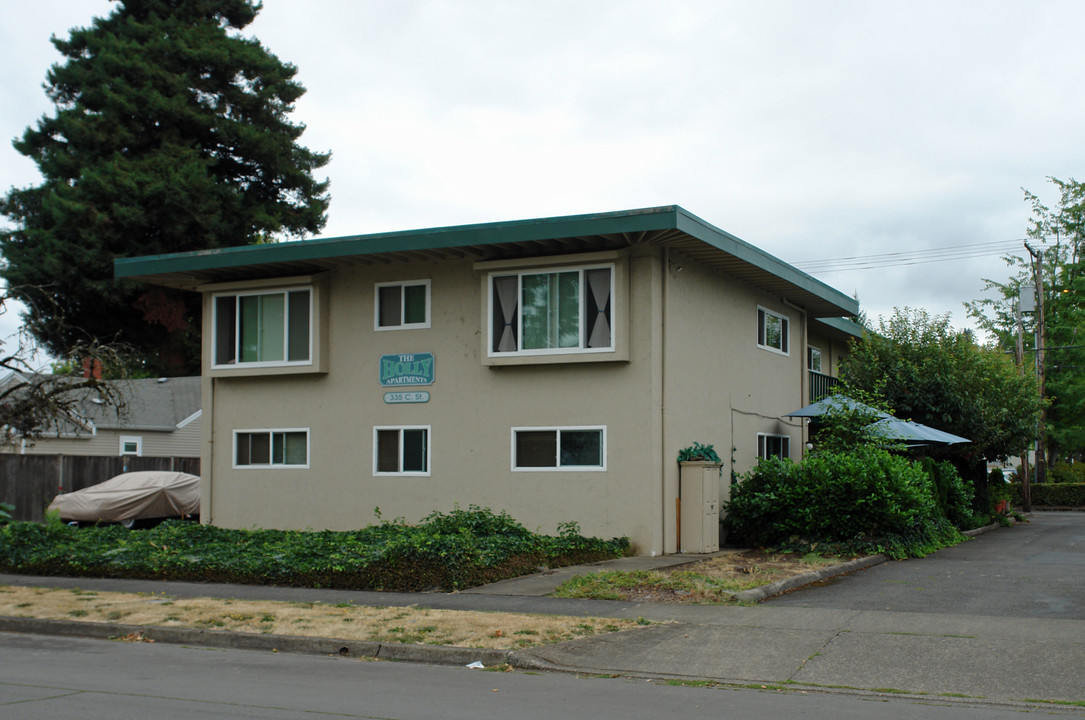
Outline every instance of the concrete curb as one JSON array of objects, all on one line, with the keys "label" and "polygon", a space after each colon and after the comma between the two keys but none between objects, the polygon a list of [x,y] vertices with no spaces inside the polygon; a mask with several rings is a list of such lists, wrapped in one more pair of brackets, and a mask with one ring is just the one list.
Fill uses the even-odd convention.
[{"label": "concrete curb", "polygon": [[5,632],[99,639],[133,640],[221,648],[382,659],[386,660],[451,665],[466,665],[477,661],[488,667],[509,663],[511,651],[460,647],[410,645],[332,638],[280,635],[264,635],[227,631],[109,623],[103,623],[0,616],[0,632]]},{"label": "concrete curb", "polygon": [[737,602],[756,602],[823,580],[863,569],[885,562],[887,557],[881,554],[877,554],[797,575],[772,583],[736,593],[733,597]]}]

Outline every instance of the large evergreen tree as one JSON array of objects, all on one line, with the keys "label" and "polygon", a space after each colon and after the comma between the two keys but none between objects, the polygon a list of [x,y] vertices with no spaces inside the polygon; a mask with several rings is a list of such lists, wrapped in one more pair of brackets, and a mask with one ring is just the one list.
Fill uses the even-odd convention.
[{"label": "large evergreen tree", "polygon": [[59,356],[88,339],[124,342],[137,348],[147,372],[198,373],[199,299],[113,279],[112,260],[117,257],[220,248],[318,232],[326,221],[328,181],[315,181],[313,172],[327,164],[330,154],[313,152],[296,143],[305,128],[287,118],[304,89],[294,78],[297,68],[281,61],[255,39],[240,35],[262,7],[253,0],[120,0],[113,13],[52,42],[66,59],[49,70],[45,87],[56,114],[43,117],[13,145],[37,164],[44,181],[36,186],[9,190],[0,206],[15,228],[0,232],[1,274],[15,297],[27,304],[26,327],[42,345]]}]

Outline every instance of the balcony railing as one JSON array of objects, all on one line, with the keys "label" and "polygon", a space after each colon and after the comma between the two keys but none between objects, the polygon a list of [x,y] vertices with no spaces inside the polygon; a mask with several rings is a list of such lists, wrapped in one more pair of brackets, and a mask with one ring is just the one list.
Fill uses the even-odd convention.
[{"label": "balcony railing", "polygon": [[834,387],[839,383],[838,379],[829,375],[814,371],[809,371],[810,403],[814,403],[829,395]]}]

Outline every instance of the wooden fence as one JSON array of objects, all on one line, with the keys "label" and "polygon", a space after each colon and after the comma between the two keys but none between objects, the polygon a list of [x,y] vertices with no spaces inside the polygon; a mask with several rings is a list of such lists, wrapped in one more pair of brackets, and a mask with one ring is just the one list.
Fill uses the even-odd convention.
[{"label": "wooden fence", "polygon": [[13,516],[16,520],[42,521],[44,510],[57,494],[79,490],[125,472],[149,470],[170,470],[200,475],[200,457],[168,457],[28,455],[0,454],[0,501],[15,505]]}]

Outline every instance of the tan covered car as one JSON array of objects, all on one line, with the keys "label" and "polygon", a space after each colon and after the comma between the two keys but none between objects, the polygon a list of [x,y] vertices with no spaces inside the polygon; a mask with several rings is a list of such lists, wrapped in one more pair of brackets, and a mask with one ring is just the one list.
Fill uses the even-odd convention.
[{"label": "tan covered car", "polygon": [[200,500],[199,477],[187,473],[167,471],[141,471],[122,474],[103,482],[75,492],[58,495],[50,504],[48,509],[58,511],[62,521],[80,523],[118,523],[128,527],[168,518],[185,518],[198,516]]}]

